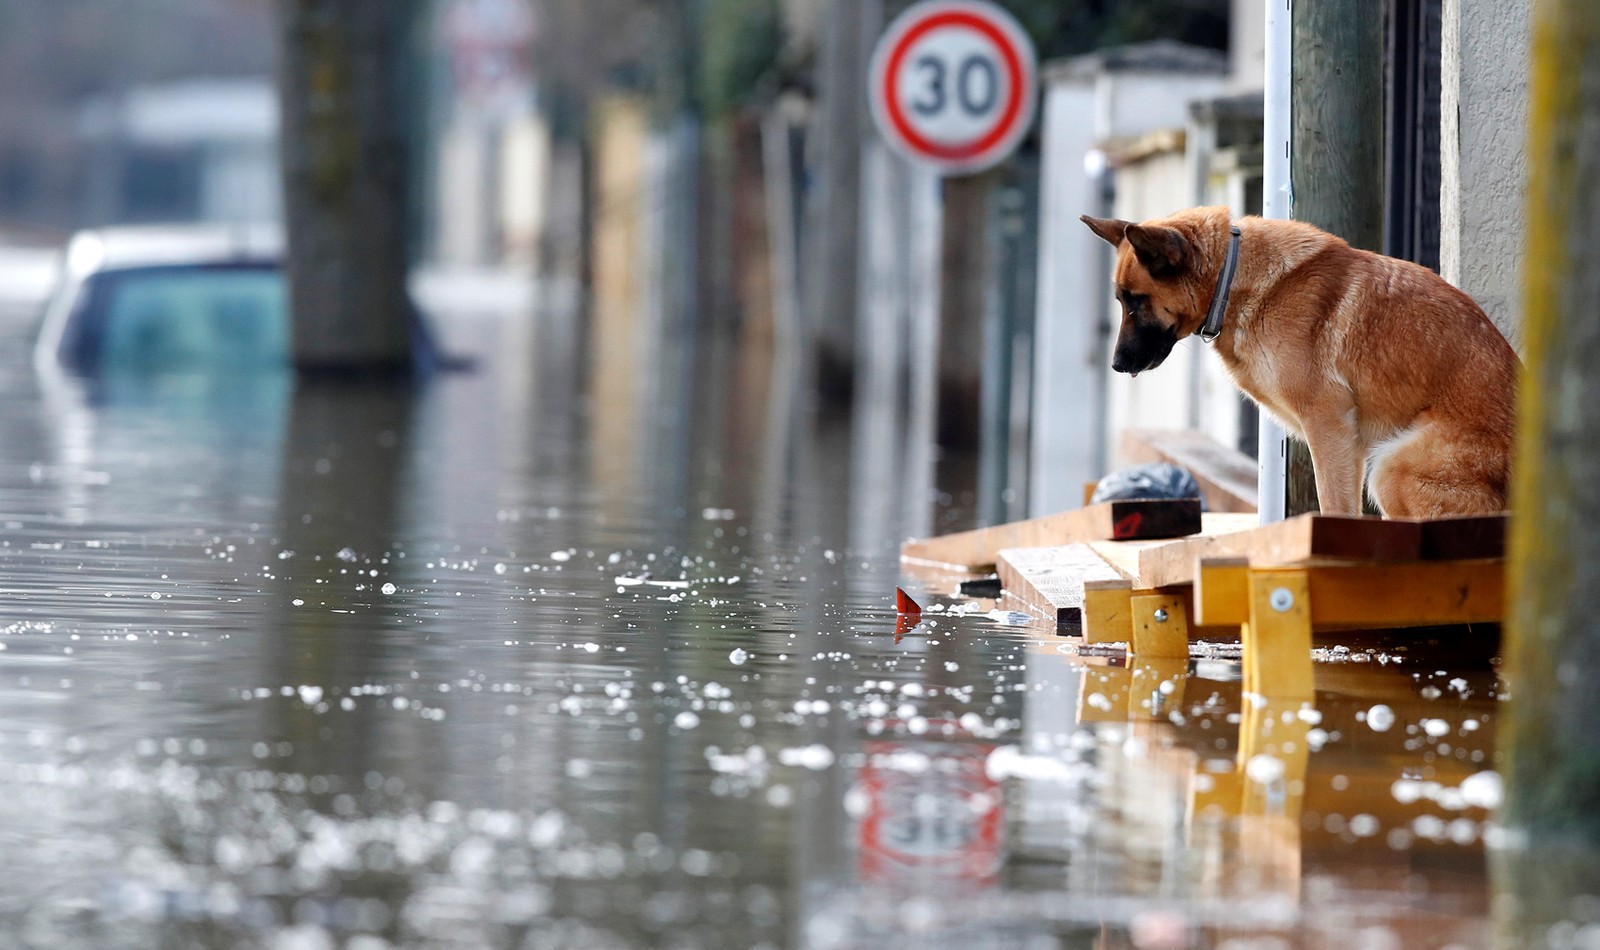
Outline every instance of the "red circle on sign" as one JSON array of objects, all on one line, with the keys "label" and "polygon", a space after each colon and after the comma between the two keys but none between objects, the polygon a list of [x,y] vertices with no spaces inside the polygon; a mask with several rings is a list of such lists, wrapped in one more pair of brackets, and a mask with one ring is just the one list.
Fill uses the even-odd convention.
[{"label": "red circle on sign", "polygon": [[[915,149],[937,158],[958,162],[974,159],[998,144],[1013,131],[1012,127],[1021,112],[1026,94],[1024,72],[1020,57],[1012,42],[995,24],[975,13],[954,10],[934,15],[911,28],[896,44],[891,53],[883,78],[885,107],[897,133]],[[911,48],[917,41],[934,30],[951,26],[964,27],[981,33],[997,47],[1004,58],[1010,85],[1007,105],[1001,119],[987,135],[970,143],[945,145],[928,140],[912,127],[899,100],[896,87],[899,70]]]}]

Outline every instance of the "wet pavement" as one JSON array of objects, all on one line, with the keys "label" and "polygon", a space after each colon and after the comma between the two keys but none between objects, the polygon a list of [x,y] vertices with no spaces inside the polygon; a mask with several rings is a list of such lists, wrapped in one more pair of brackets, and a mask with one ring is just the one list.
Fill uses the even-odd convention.
[{"label": "wet pavement", "polygon": [[[12,346],[0,389],[0,947],[691,947],[1474,948],[1491,942],[1483,824],[1500,791],[1492,772],[1498,678],[1484,659],[1442,661],[1414,641],[1328,644],[1314,708],[1280,708],[1241,696],[1235,647],[1205,644],[1190,664],[1127,666],[1119,655],[1089,655],[989,603],[948,599],[948,578],[901,575],[896,542],[929,528],[932,507],[892,408],[838,421],[809,415],[787,368],[730,345],[670,343],[692,335],[659,328],[627,348],[590,344],[567,319],[463,314],[445,335],[481,367],[406,393],[323,386],[296,390],[287,378],[40,380]],[[933,606],[921,626],[897,638],[892,594],[904,582]]]}]

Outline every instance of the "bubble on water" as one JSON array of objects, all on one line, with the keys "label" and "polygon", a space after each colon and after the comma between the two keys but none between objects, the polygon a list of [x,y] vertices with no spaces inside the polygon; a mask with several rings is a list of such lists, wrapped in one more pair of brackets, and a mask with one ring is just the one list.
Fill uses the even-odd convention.
[{"label": "bubble on water", "polygon": [[591,654],[597,653],[600,649],[600,645],[595,642],[586,642],[580,647],[585,651]]},{"label": "bubble on water", "polygon": [[336,944],[331,935],[324,928],[311,924],[291,926],[276,934],[270,944],[271,950],[334,950]]},{"label": "bubble on water", "polygon": [[304,605],[305,601],[299,598],[294,598],[291,602],[293,606],[299,607]]},{"label": "bubble on water", "polygon": [[1350,819],[1347,826],[1349,831],[1357,837],[1363,838],[1375,836],[1381,828],[1381,824],[1375,816],[1363,813],[1355,816]]},{"label": "bubble on water", "polygon": [[350,547],[344,547],[337,552],[338,559],[347,563],[356,561],[358,557],[357,553]]},{"label": "bubble on water", "polygon": [[1392,709],[1385,704],[1376,704],[1366,711],[1366,723],[1375,732],[1386,732],[1395,724],[1396,717]]},{"label": "bubble on water", "polygon": [[698,715],[691,711],[686,710],[677,714],[674,719],[674,723],[676,727],[682,730],[690,730],[695,728],[699,724],[700,720]]},{"label": "bubble on water", "polygon": [[1451,726],[1447,720],[1430,718],[1422,720],[1421,724],[1424,731],[1431,737],[1437,738],[1445,736],[1451,731]]},{"label": "bubble on water", "polygon": [[768,803],[777,808],[786,808],[793,803],[794,796],[793,792],[787,785],[777,784],[769,787],[766,792],[766,796]]},{"label": "bubble on water", "polygon": [[1491,771],[1483,771],[1470,776],[1462,781],[1459,789],[1463,800],[1468,805],[1492,810],[1499,807],[1503,796],[1503,780],[1498,773]]},{"label": "bubble on water", "polygon": [[1246,763],[1246,774],[1251,781],[1263,785],[1271,785],[1282,780],[1285,774],[1285,765],[1282,760],[1274,756],[1262,753],[1254,756]]},{"label": "bubble on water", "polygon": [[562,550],[550,552],[550,559],[557,562],[566,562],[571,560],[572,555],[570,551]]},{"label": "bubble on water", "polygon": [[302,702],[306,705],[313,706],[320,702],[323,695],[323,691],[321,687],[312,685],[303,685],[298,688],[298,694]]},{"label": "bubble on water", "polygon": [[1182,950],[1190,945],[1191,926],[1188,920],[1181,913],[1163,911],[1144,911],[1135,915],[1130,924],[1130,936],[1137,950]]},{"label": "bubble on water", "polygon": [[1419,780],[1402,778],[1394,782],[1391,787],[1391,795],[1399,804],[1408,805],[1417,801],[1422,797],[1424,790],[1423,784]]},{"label": "bubble on water", "polygon": [[380,589],[384,595],[394,595],[398,589],[394,583],[390,582],[382,585]]},{"label": "bubble on water", "polygon": [[495,574],[499,575],[503,575],[507,573],[508,567],[505,563],[501,562],[495,564],[493,569]]},{"label": "bubble on water", "polygon": [[573,758],[566,763],[565,770],[567,776],[576,779],[586,779],[592,774],[592,766],[587,760],[580,758]]},{"label": "bubble on water", "polygon": [[806,747],[782,749],[779,753],[779,761],[784,765],[801,767],[814,771],[821,771],[832,765],[835,759],[835,754],[828,746],[820,744],[814,744]]}]

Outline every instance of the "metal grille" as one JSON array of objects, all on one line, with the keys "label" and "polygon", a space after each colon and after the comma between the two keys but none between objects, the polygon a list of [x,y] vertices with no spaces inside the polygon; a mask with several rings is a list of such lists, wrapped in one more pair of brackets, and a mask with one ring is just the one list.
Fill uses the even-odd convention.
[{"label": "metal grille", "polygon": [[1442,22],[1442,0],[1389,0],[1386,30],[1386,70],[1388,138],[1386,181],[1387,200],[1386,253],[1413,261],[1438,271],[1440,252],[1440,113]]}]

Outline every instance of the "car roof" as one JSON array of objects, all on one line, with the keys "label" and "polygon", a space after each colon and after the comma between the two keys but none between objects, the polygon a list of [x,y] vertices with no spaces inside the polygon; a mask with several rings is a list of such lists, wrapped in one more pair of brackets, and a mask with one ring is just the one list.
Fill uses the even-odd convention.
[{"label": "car roof", "polygon": [[117,226],[81,231],[73,237],[67,248],[66,265],[70,276],[82,278],[97,272],[159,266],[192,265],[203,266],[237,262],[280,262],[283,255],[282,229],[272,225],[240,225],[196,224],[189,225]]}]

